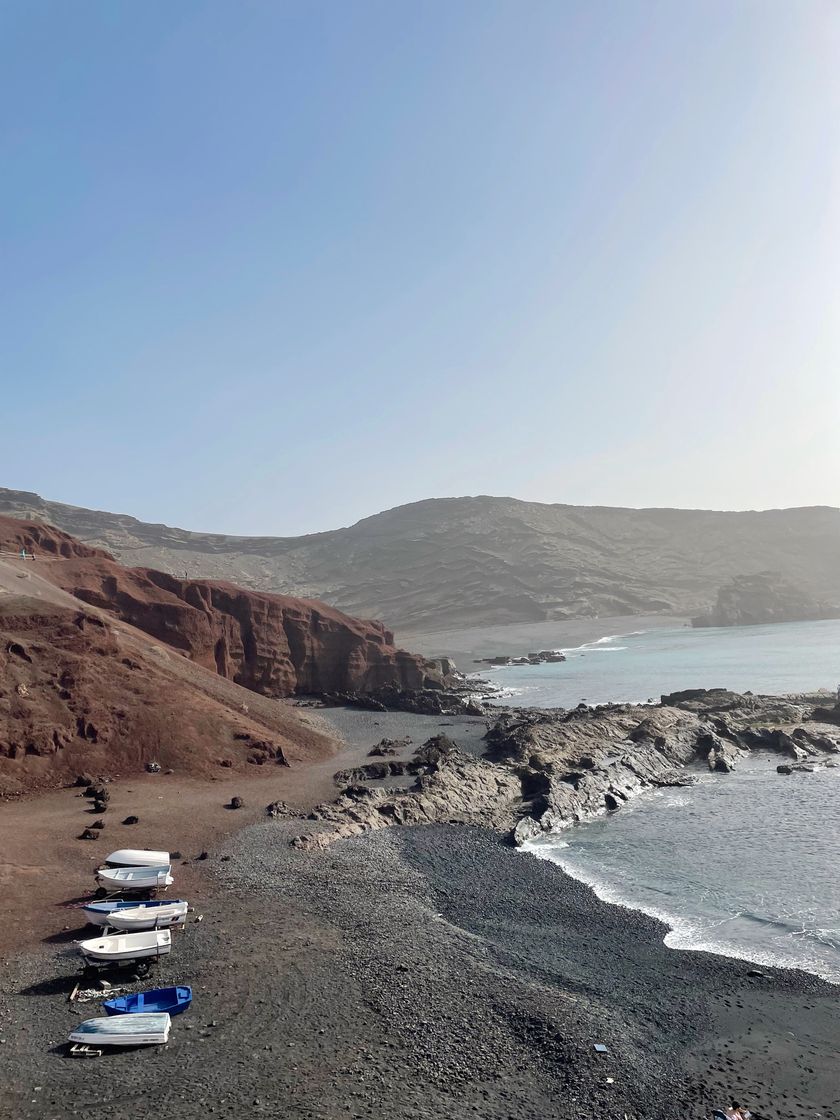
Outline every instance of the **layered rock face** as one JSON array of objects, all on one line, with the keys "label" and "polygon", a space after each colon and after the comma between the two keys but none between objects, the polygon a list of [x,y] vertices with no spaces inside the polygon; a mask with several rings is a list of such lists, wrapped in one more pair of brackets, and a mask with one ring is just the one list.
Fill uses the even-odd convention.
[{"label": "layered rock face", "polygon": [[321,603],[243,590],[230,584],[181,579],[148,569],[114,570],[115,565],[66,566],[61,574],[62,586],[81,600],[101,608],[186,654],[194,661],[247,688],[272,697],[339,691],[367,692],[394,682],[402,688],[421,688],[425,679],[424,659],[394,648],[393,636],[380,622],[355,620]]},{"label": "layered rock face", "polygon": [[715,607],[707,613],[692,619],[692,626],[699,627],[738,626],[824,619],[840,618],[840,605],[819,600],[776,572],[763,572],[758,574],[738,576],[719,590]]},{"label": "layered rock face", "polygon": [[183,579],[147,568],[125,569],[102,550],[92,549],[47,526],[1,518],[0,523],[0,549],[15,554],[22,548],[35,555],[32,569],[78,599],[107,612],[188,656],[191,660],[255,692],[277,697],[300,693],[347,692],[364,693],[393,684],[403,689],[422,689],[428,672],[434,674],[423,658],[396,649],[392,634],[379,622],[358,620],[316,601],[244,590],[229,583]]}]

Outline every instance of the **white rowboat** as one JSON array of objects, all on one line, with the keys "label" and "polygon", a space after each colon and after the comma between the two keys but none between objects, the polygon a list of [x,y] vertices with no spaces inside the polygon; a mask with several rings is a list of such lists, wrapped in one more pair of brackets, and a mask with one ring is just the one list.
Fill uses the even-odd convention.
[{"label": "white rowboat", "polygon": [[93,962],[113,962],[130,961],[169,954],[171,950],[171,934],[169,930],[152,930],[148,931],[101,936],[78,942],[80,951],[86,960]]},{"label": "white rowboat", "polygon": [[68,1037],[70,1042],[95,1047],[114,1045],[119,1046],[133,1046],[162,1044],[168,1041],[171,1024],[170,1014],[166,1013],[150,1013],[148,1014],[122,1015],[92,1018],[81,1022]]},{"label": "white rowboat", "polygon": [[168,887],[174,882],[170,865],[166,865],[116,868],[117,869],[101,868],[97,871],[96,876],[99,883],[108,890],[115,892],[119,891],[150,890]]},{"label": "white rowboat", "polygon": [[92,924],[104,927],[111,925],[110,916],[116,911],[132,909],[144,909],[152,913],[157,909],[174,905],[181,905],[188,909],[188,903],[182,900],[145,899],[147,900],[133,899],[131,900],[103,900],[87,904],[83,909],[87,920]]}]

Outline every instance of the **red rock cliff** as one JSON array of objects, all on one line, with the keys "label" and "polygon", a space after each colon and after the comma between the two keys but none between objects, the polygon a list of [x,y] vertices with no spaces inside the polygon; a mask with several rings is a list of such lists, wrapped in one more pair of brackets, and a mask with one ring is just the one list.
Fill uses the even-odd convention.
[{"label": "red rock cliff", "polygon": [[393,635],[379,622],[358,620],[322,603],[266,593],[248,592],[229,583],[181,579],[150,569],[121,567],[105,552],[89,548],[51,527],[0,518],[0,550],[35,550],[35,565],[42,576],[85,602],[102,609],[185,654],[194,661],[251,690],[273,697],[327,691],[367,691],[393,681],[408,689],[423,685],[425,659],[394,648]]}]

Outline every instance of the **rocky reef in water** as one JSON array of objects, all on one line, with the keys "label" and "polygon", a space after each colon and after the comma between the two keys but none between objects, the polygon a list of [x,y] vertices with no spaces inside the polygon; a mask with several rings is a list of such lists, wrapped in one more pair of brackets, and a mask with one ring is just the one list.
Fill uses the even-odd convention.
[{"label": "rocky reef in water", "polygon": [[695,627],[727,627],[840,618],[840,606],[819,600],[777,572],[767,572],[738,576],[719,589],[716,604],[706,613],[694,618],[691,623]]},{"label": "rocky reef in water", "polygon": [[[833,755],[840,755],[840,735],[814,720],[814,704],[809,699],[743,695],[722,689],[688,691],[663,697],[659,705],[609,705],[545,711],[523,709],[506,711],[487,729],[485,757],[476,758],[459,750],[456,744],[442,736],[425,743],[407,764],[358,770],[338,777],[352,780],[335,801],[319,805],[294,843],[302,847],[326,847],[337,839],[390,826],[453,822],[484,825],[503,831],[517,844],[604,812],[615,812],[641,792],[658,787],[691,784],[695,779],[690,768],[694,763],[722,773],[732,770],[747,752],[758,749],[773,751],[796,767],[817,759],[834,766]],[[410,787],[393,789],[374,780],[398,774],[416,776]]]}]

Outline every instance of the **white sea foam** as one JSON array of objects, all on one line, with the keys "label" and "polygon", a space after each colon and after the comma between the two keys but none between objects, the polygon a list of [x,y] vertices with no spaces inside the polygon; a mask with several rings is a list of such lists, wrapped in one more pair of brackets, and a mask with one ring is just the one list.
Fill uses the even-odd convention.
[{"label": "white sea foam", "polygon": [[[808,971],[840,986],[840,969],[798,947],[796,952],[791,952],[780,937],[775,949],[749,948],[734,944],[725,937],[725,927],[745,916],[741,911],[713,921],[690,918],[641,900],[590,870],[583,869],[562,856],[563,850],[571,847],[570,843],[553,835],[524,843],[521,849],[539,858],[554,863],[573,878],[589,887],[602,902],[645,914],[669,927],[662,941],[670,948],[685,951],[701,951],[770,967],[796,968]],[[805,937],[835,947],[838,930],[800,930]]]}]

